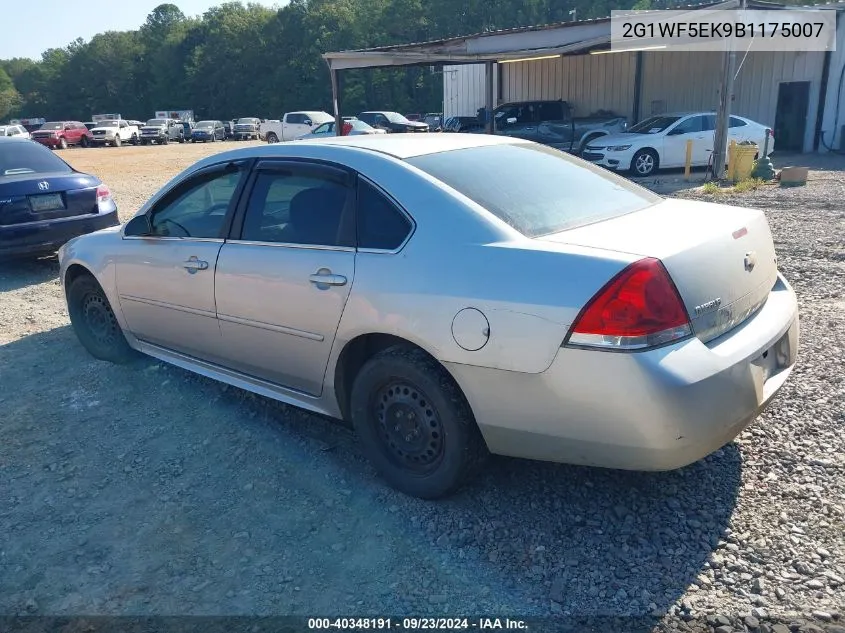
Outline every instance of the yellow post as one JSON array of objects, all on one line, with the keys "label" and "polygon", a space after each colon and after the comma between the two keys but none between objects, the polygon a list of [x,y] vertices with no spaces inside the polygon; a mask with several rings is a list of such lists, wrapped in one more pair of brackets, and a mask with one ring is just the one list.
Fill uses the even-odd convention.
[{"label": "yellow post", "polygon": [[689,180],[691,171],[691,164],[693,143],[691,139],[686,141],[685,169],[684,174],[686,180]]},{"label": "yellow post", "polygon": [[735,180],[736,168],[736,140],[731,140],[729,144],[728,153],[728,169],[727,176],[728,180],[733,181]]}]

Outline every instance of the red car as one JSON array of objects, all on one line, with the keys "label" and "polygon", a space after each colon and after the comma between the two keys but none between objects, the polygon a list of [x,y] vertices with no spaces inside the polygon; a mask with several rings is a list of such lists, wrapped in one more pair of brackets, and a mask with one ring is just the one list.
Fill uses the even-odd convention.
[{"label": "red car", "polygon": [[44,123],[39,129],[31,133],[32,140],[54,149],[65,149],[69,146],[74,145],[78,145],[82,147],[87,147],[91,142],[93,137],[87,127],[82,122],[76,121],[59,121]]}]

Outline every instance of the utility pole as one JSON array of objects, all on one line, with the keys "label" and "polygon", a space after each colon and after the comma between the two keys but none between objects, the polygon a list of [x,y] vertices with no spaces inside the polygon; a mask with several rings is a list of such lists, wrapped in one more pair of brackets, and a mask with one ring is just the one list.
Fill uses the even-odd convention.
[{"label": "utility pole", "polygon": [[[716,116],[714,146],[712,157],[711,174],[717,181],[724,177],[727,149],[730,112],[733,93],[734,79],[736,63],[736,53],[735,48],[728,39],[728,48],[726,49],[724,58],[719,109]],[[745,9],[746,0],[740,0],[739,10]]]}]

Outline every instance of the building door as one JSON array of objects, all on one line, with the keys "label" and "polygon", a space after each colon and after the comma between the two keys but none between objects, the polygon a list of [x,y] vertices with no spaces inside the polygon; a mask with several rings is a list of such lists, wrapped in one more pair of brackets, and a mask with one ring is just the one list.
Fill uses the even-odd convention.
[{"label": "building door", "polygon": [[809,102],[810,82],[806,81],[780,83],[779,88],[775,121],[774,136],[778,150],[797,151],[803,151]]}]

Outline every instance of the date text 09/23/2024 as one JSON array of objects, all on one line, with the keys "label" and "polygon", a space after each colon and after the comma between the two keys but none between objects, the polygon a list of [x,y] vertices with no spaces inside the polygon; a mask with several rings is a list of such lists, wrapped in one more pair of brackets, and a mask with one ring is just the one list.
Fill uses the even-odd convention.
[{"label": "date text 09/23/2024", "polygon": [[453,630],[528,630],[527,624],[523,620],[506,618],[478,618],[416,617],[391,618],[386,617],[372,617],[368,618],[308,618],[308,630],[394,630],[413,631],[436,630],[442,631]]}]

